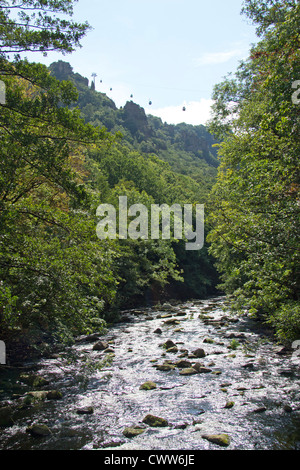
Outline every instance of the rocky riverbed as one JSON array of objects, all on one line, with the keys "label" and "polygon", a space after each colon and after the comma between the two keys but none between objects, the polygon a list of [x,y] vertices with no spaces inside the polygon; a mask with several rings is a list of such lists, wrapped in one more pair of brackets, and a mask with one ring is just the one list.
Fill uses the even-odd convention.
[{"label": "rocky riverbed", "polygon": [[207,300],[165,304],[152,308],[123,312],[123,321],[109,329],[105,336],[94,335],[79,338],[73,347],[55,356],[25,365],[25,369],[2,373],[0,377],[0,449],[61,450],[117,449],[124,450],[289,450],[300,449],[300,401],[299,390],[300,380],[299,359],[289,351],[275,344],[256,322],[243,315],[233,315],[228,312],[223,297]]}]

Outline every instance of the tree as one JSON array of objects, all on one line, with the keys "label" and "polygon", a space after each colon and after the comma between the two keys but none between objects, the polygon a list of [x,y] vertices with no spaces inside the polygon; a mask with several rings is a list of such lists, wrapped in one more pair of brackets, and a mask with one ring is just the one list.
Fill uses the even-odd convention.
[{"label": "tree", "polygon": [[16,55],[11,62],[8,56],[9,52],[57,50],[71,52],[88,27],[55,18],[54,13],[71,13],[74,1],[1,1],[0,58],[0,77],[6,87],[6,101],[1,104],[0,119],[1,152],[0,161],[0,325],[2,333],[22,328],[25,333],[42,330],[51,331],[64,330],[67,326],[72,333],[90,329],[97,318],[100,322],[104,306],[113,300],[116,286],[112,271],[115,249],[98,240],[95,232],[96,220],[90,210],[91,196],[84,184],[84,153],[81,146],[87,146],[109,138],[105,131],[84,123],[78,110],[69,111],[68,107],[79,97],[76,89],[70,82],[60,81],[51,76],[47,67],[40,64],[32,64]]},{"label": "tree", "polygon": [[245,12],[257,23],[262,39],[252,50],[248,61],[242,64],[234,78],[230,78],[215,88],[215,114],[210,128],[224,139],[219,151],[221,162],[217,182],[211,196],[213,229],[210,234],[211,252],[217,259],[223,282],[222,288],[233,297],[236,307],[248,309],[250,313],[263,318],[274,326],[279,339],[287,341],[299,336],[300,330],[299,293],[299,251],[299,150],[300,108],[292,102],[292,84],[300,76],[299,61],[299,48],[300,42],[299,29],[300,7],[299,2],[255,1],[248,0],[245,4]]},{"label": "tree", "polygon": [[83,23],[77,23],[61,18],[55,16],[55,14],[70,16],[73,14],[73,4],[77,0],[0,0],[0,54],[2,58],[11,53],[30,52],[40,51],[46,54],[50,51],[60,51],[66,53],[72,52],[76,47],[80,46],[80,41],[90,27],[87,22]]},{"label": "tree", "polygon": [[0,16],[1,20],[0,37],[0,77],[6,87],[6,103],[1,105],[0,123],[2,146],[2,200],[9,198],[8,191],[17,191],[13,198],[18,200],[35,185],[35,178],[31,175],[29,186],[18,184],[18,178],[25,167],[29,168],[32,173],[62,185],[66,189],[74,188],[67,163],[70,153],[71,142],[79,141],[93,141],[98,138],[103,138],[104,132],[100,133],[90,126],[86,126],[79,118],[79,112],[75,111],[71,113],[66,107],[76,100],[78,95],[76,88],[67,82],[60,82],[51,77],[46,67],[40,64],[32,64],[16,55],[13,61],[9,61],[8,53],[26,51],[47,51],[58,50],[64,52],[71,52],[88,29],[88,25],[74,23],[56,17],[55,13],[72,15],[74,0],[27,0],[20,2],[16,0],[0,0]]}]

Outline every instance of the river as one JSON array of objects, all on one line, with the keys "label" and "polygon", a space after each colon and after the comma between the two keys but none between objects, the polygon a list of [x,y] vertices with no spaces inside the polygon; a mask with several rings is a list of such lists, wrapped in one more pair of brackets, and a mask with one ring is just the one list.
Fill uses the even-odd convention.
[{"label": "river", "polygon": [[[153,308],[123,312],[123,321],[113,326],[99,339],[106,342],[105,349],[95,348],[97,337],[92,342],[80,337],[75,345],[60,354],[26,365],[27,369],[44,379],[44,384],[30,385],[16,372],[1,376],[0,392],[1,406],[11,411],[11,421],[0,427],[0,449],[9,450],[120,450],[300,450],[300,405],[299,388],[300,380],[299,361],[291,352],[285,353],[257,323],[246,315],[234,315],[227,311],[225,298],[221,298],[166,304]],[[36,437],[29,430],[33,424],[46,425],[49,432],[43,437]],[[154,426],[144,418],[150,415],[164,419],[159,427]],[[211,440],[211,436],[226,436],[226,441]],[[124,433],[125,428],[133,428],[137,435]],[[41,392],[39,399],[29,394],[32,390]],[[152,382],[148,390],[141,389],[142,384]],[[60,391],[58,395],[45,395],[51,390]]]}]

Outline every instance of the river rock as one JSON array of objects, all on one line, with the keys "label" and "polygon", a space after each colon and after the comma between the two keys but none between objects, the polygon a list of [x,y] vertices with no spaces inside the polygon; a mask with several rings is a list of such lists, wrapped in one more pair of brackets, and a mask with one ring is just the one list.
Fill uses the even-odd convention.
[{"label": "river rock", "polygon": [[183,352],[177,357],[182,358],[190,356],[189,355],[188,351],[184,351],[186,352]]},{"label": "river rock", "polygon": [[131,322],[131,317],[126,315],[124,315],[120,317],[119,322],[120,323],[124,323]]},{"label": "river rock", "polygon": [[93,414],[94,410],[95,409],[91,406],[86,406],[88,407],[84,407],[77,410],[76,413],[79,415],[88,415]]},{"label": "river rock", "polygon": [[13,419],[13,411],[12,407],[8,406],[4,406],[0,408],[0,427],[9,426],[14,424]]},{"label": "river rock", "polygon": [[197,362],[192,365],[190,366],[192,367],[197,371],[199,371],[200,367],[201,368],[205,366],[201,363],[199,362]]},{"label": "river rock", "polygon": [[166,427],[169,425],[167,420],[163,418],[148,414],[143,420],[142,422],[150,426],[151,427]]},{"label": "river rock", "polygon": [[234,402],[232,401],[227,401],[224,408],[229,409],[233,407],[234,406]]},{"label": "river rock", "polygon": [[36,400],[43,400],[47,398],[48,391],[31,391],[26,394],[26,397],[31,397]]},{"label": "river rock", "polygon": [[164,347],[162,348],[169,349],[173,347],[176,347],[176,344],[171,340],[167,340],[162,346]]},{"label": "river rock", "polygon": [[214,343],[214,340],[208,337],[206,337],[203,341],[203,343],[207,343],[210,344]]},{"label": "river rock", "polygon": [[31,374],[24,373],[20,374],[20,381],[35,388],[38,388],[49,384],[49,381],[42,377],[36,374]]},{"label": "river rock", "polygon": [[47,394],[46,398],[49,400],[57,400],[62,399],[62,393],[58,390],[50,390],[52,391],[48,391]]},{"label": "river rock", "polygon": [[226,434],[216,434],[212,435],[202,435],[201,437],[215,444],[226,447],[230,444],[230,437]]},{"label": "river rock", "polygon": [[92,334],[79,336],[75,341],[77,343],[89,343],[100,340],[99,339],[99,334],[95,333]]},{"label": "river rock", "polygon": [[145,431],[145,429],[137,426],[133,426],[135,427],[127,427],[123,430],[123,434],[125,437],[132,438],[137,436],[141,434]]},{"label": "river rock", "polygon": [[169,311],[173,310],[175,308],[169,303],[164,303],[162,306],[162,310]]},{"label": "river rock", "polygon": [[109,344],[107,342],[103,341],[99,341],[93,346],[93,350],[94,350],[98,351],[107,349],[109,346]]},{"label": "river rock", "polygon": [[195,352],[194,350],[192,354],[196,357],[198,358],[202,358],[206,356],[205,351],[201,348],[196,349]]},{"label": "river rock", "polygon": [[177,324],[178,324],[181,322],[175,318],[171,318],[166,320],[165,319],[164,324],[168,325]]},{"label": "river rock", "polygon": [[254,363],[252,362],[248,362],[244,364],[240,367],[242,367],[246,369],[254,369]]},{"label": "river rock", "polygon": [[190,367],[189,368],[185,368],[180,371],[180,375],[185,375],[183,376],[196,374],[198,373],[194,368]]},{"label": "river rock", "polygon": [[176,315],[177,316],[183,316],[187,315],[187,312],[183,310],[179,310]]},{"label": "river rock", "polygon": [[174,353],[178,352],[178,350],[177,346],[173,346],[173,347],[167,349],[166,352],[170,353]]},{"label": "river rock", "polygon": [[153,332],[156,334],[162,334],[162,330],[159,328],[158,328]]},{"label": "river rock", "polygon": [[174,429],[182,429],[182,430],[187,428],[189,424],[185,422],[181,423],[179,423],[174,426]]},{"label": "river rock", "polygon": [[260,406],[262,407],[259,407],[253,410],[253,413],[262,413],[266,411],[268,409],[264,406]]},{"label": "river rock", "polygon": [[171,364],[161,364],[163,365],[159,365],[155,366],[157,370],[162,371],[169,371],[175,369],[175,366]]},{"label": "river rock", "polygon": [[288,377],[294,377],[295,375],[295,371],[292,369],[282,369],[278,371],[281,376]]},{"label": "river rock", "polygon": [[45,437],[51,435],[51,432],[47,425],[41,424],[34,424],[34,425],[27,427],[26,432],[30,434],[35,437]]},{"label": "river rock", "polygon": [[209,368],[204,366],[200,363],[195,363],[192,367],[199,373],[208,373],[213,371]]},{"label": "river rock", "polygon": [[186,360],[181,360],[177,362],[176,365],[178,368],[182,368],[182,369],[191,367],[191,362],[190,362]]},{"label": "river rock", "polygon": [[151,381],[148,381],[144,383],[140,386],[140,388],[138,389],[143,390],[149,390],[156,389],[156,383],[155,383]]},{"label": "river rock", "polygon": [[291,348],[286,346],[277,346],[279,347],[275,347],[274,350],[277,355],[286,355],[290,353],[291,352]]}]

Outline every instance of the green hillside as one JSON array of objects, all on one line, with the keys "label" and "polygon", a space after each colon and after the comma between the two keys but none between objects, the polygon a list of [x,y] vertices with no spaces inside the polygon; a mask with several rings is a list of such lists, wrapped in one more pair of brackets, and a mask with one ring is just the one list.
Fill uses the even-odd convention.
[{"label": "green hillside", "polygon": [[144,109],[132,101],[127,102],[123,108],[118,109],[113,101],[104,94],[94,90],[93,81],[89,85],[89,80],[74,72],[69,62],[59,61],[50,65],[51,74],[60,80],[69,80],[75,85],[79,93],[77,104],[86,122],[96,126],[104,127],[113,134],[120,132],[123,137],[123,143],[131,149],[137,150],[142,155],[155,155],[169,164],[174,171],[181,174],[190,176],[202,185],[206,193],[211,188],[216,176],[218,164],[217,151],[214,145],[216,141],[203,125],[195,126],[183,123],[176,125],[171,125],[162,122],[160,118],[150,115],[146,115]]},{"label": "green hillside", "polygon": [[[209,127],[180,124],[170,126],[157,117],[146,115],[143,108],[130,100],[120,110],[108,96],[95,90],[94,83],[74,71],[68,61],[53,62],[50,67],[21,58],[18,54],[30,51],[71,53],[88,30],[88,24],[61,20],[60,13],[72,14],[72,0],[39,2],[41,15],[24,15],[23,8],[31,11],[33,2],[0,1],[3,5],[1,12],[0,73],[0,128],[1,144],[0,169],[0,337],[4,339],[14,337],[32,346],[54,337],[66,340],[81,332],[91,332],[116,319],[121,309],[148,304],[170,298],[203,298],[221,291],[228,294],[234,308],[266,322],[273,328],[279,339],[287,342],[300,337],[299,292],[299,75],[299,30],[300,4],[295,1],[244,0],[243,12],[256,25],[259,41],[235,73],[216,86],[213,95],[213,116]],[[120,197],[127,198],[128,206],[137,210],[126,219],[126,230],[134,226],[136,236],[141,234],[142,221],[136,216],[141,206],[148,214],[152,207],[189,204],[194,210],[203,203],[205,210],[204,247],[190,251],[186,250],[186,239],[175,236],[175,223],[170,237],[163,236],[163,226],[154,238],[148,225],[143,237],[98,236],[99,207],[115,209],[115,227],[122,218],[118,206]],[[185,237],[191,240],[189,228],[195,229],[198,220],[195,212],[184,228]]]},{"label": "green hillside", "polygon": [[[186,251],[186,240],[175,237],[152,239],[151,234],[145,239],[100,239],[95,231],[98,225],[97,208],[104,203],[117,208],[120,196],[127,197],[129,206],[141,204],[150,211],[153,205],[189,205],[205,204],[217,172],[217,161],[212,139],[203,126],[196,127],[184,125],[170,126],[151,116],[147,116],[142,108],[130,101],[121,110],[105,95],[95,91],[86,78],[74,72],[69,63],[59,61],[50,67],[25,61],[10,62],[2,58],[2,78],[7,88],[6,101],[0,116],[2,124],[1,190],[0,287],[0,306],[1,334],[3,338],[17,336],[21,330],[26,344],[34,345],[46,336],[66,340],[81,332],[89,332],[115,320],[122,309],[142,305],[146,305],[169,298],[202,298],[215,293],[218,278],[206,241],[203,248],[193,251]],[[210,228],[205,222],[205,238]]]}]

